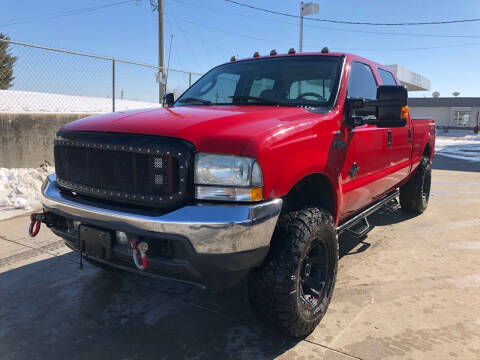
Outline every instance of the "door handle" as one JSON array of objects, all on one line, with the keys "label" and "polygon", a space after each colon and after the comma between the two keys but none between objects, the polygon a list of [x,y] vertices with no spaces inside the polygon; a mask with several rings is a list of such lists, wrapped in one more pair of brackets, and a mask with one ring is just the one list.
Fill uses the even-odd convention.
[{"label": "door handle", "polygon": [[389,148],[392,147],[392,131],[390,130],[388,130],[388,146]]},{"label": "door handle", "polygon": [[408,132],[408,143],[411,143],[411,130],[409,127]]}]

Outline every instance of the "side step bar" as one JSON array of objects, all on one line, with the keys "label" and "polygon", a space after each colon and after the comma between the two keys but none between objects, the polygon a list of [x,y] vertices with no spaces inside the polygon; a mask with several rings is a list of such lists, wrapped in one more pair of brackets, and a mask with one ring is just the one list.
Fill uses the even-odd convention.
[{"label": "side step bar", "polygon": [[[390,194],[383,198],[373,205],[362,212],[356,215],[339,226],[336,229],[337,234],[340,234],[345,231],[349,231],[353,235],[359,237],[363,236],[370,231],[371,227],[368,222],[367,217],[377,211],[393,199],[399,196],[399,190],[395,190],[394,192]],[[364,226],[360,229],[356,231],[352,229],[355,225],[361,223],[359,222],[364,222]]]}]

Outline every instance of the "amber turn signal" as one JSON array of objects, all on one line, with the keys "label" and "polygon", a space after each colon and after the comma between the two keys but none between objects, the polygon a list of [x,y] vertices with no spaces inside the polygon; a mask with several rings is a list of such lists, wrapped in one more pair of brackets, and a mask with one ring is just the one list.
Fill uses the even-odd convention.
[{"label": "amber turn signal", "polygon": [[259,187],[255,188],[251,188],[250,191],[250,197],[251,201],[258,201],[263,200],[263,187]]}]

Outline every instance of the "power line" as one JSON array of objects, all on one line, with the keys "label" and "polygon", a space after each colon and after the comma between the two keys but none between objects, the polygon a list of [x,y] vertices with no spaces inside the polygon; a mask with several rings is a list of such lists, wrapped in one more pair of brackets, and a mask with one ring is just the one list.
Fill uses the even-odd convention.
[{"label": "power line", "polygon": [[409,51],[424,50],[439,49],[452,48],[463,47],[476,46],[480,46],[480,43],[467,43],[465,44],[447,45],[439,46],[423,47],[401,48],[354,48],[344,49],[342,50],[351,51]]},{"label": "power line", "polygon": [[126,4],[131,3],[138,1],[139,0],[123,0],[125,1],[116,2],[92,7],[70,10],[38,15],[34,16],[17,18],[8,20],[5,22],[0,24],[0,26],[8,26],[45,20],[75,15],[91,12],[103,9]]},{"label": "power line", "polygon": [[[340,50],[347,51],[402,51],[425,50],[435,49],[452,48],[458,47],[479,46],[480,43],[467,43],[465,44],[459,44],[425,47],[399,48],[343,48]],[[211,26],[198,23],[175,16],[171,15],[169,16],[175,19],[214,31],[226,34],[232,36],[246,38],[252,40],[262,41],[272,43],[281,43],[290,46],[293,44],[288,42],[270,39],[261,38],[233,32],[228,31],[221,29],[216,28]],[[316,46],[311,44],[306,44],[306,46],[313,48]]]},{"label": "power line", "polygon": [[211,26],[198,23],[175,16],[171,15],[170,14],[171,17],[184,22],[197,26],[212,30],[218,32],[237,37],[240,37],[252,40],[262,41],[270,43],[279,43],[291,45],[291,43],[283,41],[261,38],[238,33],[232,32],[217,28]]},{"label": "power line", "polygon": [[[334,23],[354,25],[386,26],[407,26],[430,25],[453,24],[459,23],[479,22],[480,18],[467,19],[453,20],[442,21],[420,22],[391,23],[364,22],[348,21],[320,18],[304,17],[305,20],[308,20],[320,22]],[[262,8],[248,4],[243,3],[233,0],[224,0],[227,2],[235,4],[244,7],[272,14],[285,16],[295,18],[300,18],[300,16],[292,14],[276,11],[268,9]]]},{"label": "power line", "polygon": [[[305,27],[318,29],[325,30],[345,32],[362,33],[370,34],[387,35],[401,36],[416,37],[426,37],[449,38],[480,38],[480,35],[473,35],[435,34],[413,33],[404,33],[390,32],[374,31],[351,29],[341,28],[337,28],[322,26],[310,25],[306,24]],[[267,21],[275,23],[281,23],[290,25],[298,27],[298,23],[291,22],[271,19],[266,17],[258,17],[232,12],[211,7],[203,5],[196,4],[182,0],[173,0],[173,1],[194,7],[207,9],[216,12],[246,18],[250,20],[253,19],[260,21]]]}]

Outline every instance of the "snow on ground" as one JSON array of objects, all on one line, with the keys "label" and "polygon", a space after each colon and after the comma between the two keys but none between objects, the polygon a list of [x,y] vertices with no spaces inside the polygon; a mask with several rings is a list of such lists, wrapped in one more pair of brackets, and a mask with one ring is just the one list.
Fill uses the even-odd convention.
[{"label": "snow on ground", "polygon": [[0,221],[21,214],[32,212],[40,207],[40,189],[43,182],[47,175],[54,172],[54,168],[47,165],[37,168],[20,168],[14,169],[0,168]]},{"label": "snow on ground", "polygon": [[[108,98],[66,95],[61,94],[34,92],[10,90],[0,90],[0,113],[103,113],[112,111],[112,99]],[[122,111],[142,108],[159,107],[159,103],[119,99],[115,99],[115,111]]]},{"label": "snow on ground", "polygon": [[472,134],[466,135],[464,133],[452,134],[441,134],[437,136],[435,148],[437,154],[461,160],[464,160],[480,162],[480,134]]}]

